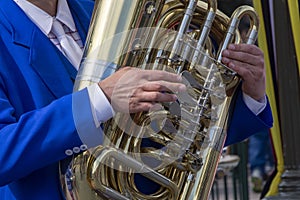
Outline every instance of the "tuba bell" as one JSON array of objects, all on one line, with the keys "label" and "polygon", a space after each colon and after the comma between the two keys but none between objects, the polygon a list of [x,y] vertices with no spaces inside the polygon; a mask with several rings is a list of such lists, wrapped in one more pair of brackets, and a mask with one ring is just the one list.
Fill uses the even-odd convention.
[{"label": "tuba bell", "polygon": [[[178,94],[178,101],[171,103],[161,103],[158,109],[132,114],[116,113],[114,117],[103,124],[103,144],[89,149],[73,157],[69,164],[68,173],[60,172],[62,187],[67,199],[179,199],[208,199],[215,175],[219,159],[225,142],[227,125],[234,99],[234,93],[240,81],[239,76],[221,63],[221,53],[231,43],[241,43],[238,27],[241,18],[246,15],[250,17],[250,28],[247,35],[247,43],[252,44],[256,41],[258,26],[258,16],[251,6],[241,6],[236,9],[230,18],[218,10],[216,0],[210,0],[206,2],[195,0],[96,0],[82,60],[75,83],[74,91],[80,90],[92,84],[97,83],[124,66],[130,66],[142,69],[167,71],[182,75],[184,83],[187,87],[187,91]],[[150,192],[145,192],[143,187],[137,184],[137,180],[147,181],[156,186],[157,190]]]}]

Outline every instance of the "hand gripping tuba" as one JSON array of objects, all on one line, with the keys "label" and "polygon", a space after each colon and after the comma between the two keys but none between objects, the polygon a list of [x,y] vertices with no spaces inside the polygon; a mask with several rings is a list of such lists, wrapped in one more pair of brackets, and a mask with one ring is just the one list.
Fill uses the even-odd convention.
[{"label": "hand gripping tuba", "polygon": [[[181,74],[188,90],[178,94],[178,102],[160,104],[159,109],[134,114],[118,113],[110,120],[103,124],[104,137],[103,144],[90,149],[73,157],[66,172],[61,169],[61,177],[62,187],[67,199],[192,199],[208,199],[221,153],[226,137],[227,122],[230,115],[234,92],[241,79],[234,73],[221,63],[221,52],[232,42],[237,43],[241,42],[238,30],[239,21],[245,14],[250,17],[250,26],[247,43],[254,43],[256,39],[258,26],[258,18],[253,8],[249,6],[242,6],[236,9],[230,18],[217,9],[216,0],[211,0],[206,3],[195,0],[96,0],[93,14],[81,64],[75,84],[74,90],[77,91],[102,80],[123,66],[131,66],[143,69],[160,70]],[[158,188],[153,191],[146,191],[143,180]]]}]

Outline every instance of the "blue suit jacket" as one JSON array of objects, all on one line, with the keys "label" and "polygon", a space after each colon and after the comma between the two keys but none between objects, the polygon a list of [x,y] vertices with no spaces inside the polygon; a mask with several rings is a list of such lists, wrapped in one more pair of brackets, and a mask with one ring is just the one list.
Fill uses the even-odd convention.
[{"label": "blue suit jacket", "polygon": [[[38,28],[32,23],[18,6],[11,0],[0,1],[0,133],[0,199],[18,199],[43,200],[63,199],[60,186],[58,162],[67,157],[65,151],[74,147],[78,147],[84,143],[78,133],[72,112],[74,107],[74,101],[80,104],[83,114],[77,117],[76,121],[89,127],[93,121],[91,117],[87,91],[83,90],[72,94],[73,84],[70,78],[75,78],[76,72],[69,62]],[[253,115],[245,105],[239,92],[237,99],[236,108],[231,123],[226,144],[238,142],[252,134],[272,126],[272,118],[269,105],[259,116]],[[83,42],[85,40],[93,7],[93,0],[69,0],[69,5],[76,25]],[[97,130],[93,128],[91,137],[98,136],[98,140],[91,146],[101,142],[101,135],[97,135]]]}]

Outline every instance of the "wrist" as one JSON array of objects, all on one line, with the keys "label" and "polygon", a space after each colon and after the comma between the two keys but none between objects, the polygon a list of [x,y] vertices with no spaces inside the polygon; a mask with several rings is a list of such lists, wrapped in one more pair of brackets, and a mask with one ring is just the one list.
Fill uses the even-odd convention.
[{"label": "wrist", "polygon": [[109,89],[110,91],[109,87],[106,86],[105,81],[102,81],[98,83],[98,87],[100,88],[107,99],[111,104],[111,99],[109,93]]}]

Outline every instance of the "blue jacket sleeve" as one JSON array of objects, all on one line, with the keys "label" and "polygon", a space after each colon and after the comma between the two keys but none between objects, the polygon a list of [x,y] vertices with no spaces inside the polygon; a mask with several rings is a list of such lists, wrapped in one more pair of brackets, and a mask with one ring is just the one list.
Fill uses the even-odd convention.
[{"label": "blue jacket sleeve", "polygon": [[258,132],[265,130],[267,130],[272,127],[273,123],[272,113],[271,110],[270,106],[269,101],[267,101],[267,105],[265,109],[257,116],[250,110],[244,102],[243,98],[242,97],[242,91],[238,89],[236,100],[234,106],[232,115],[229,124],[226,142],[225,141],[225,146],[239,142]]},{"label": "blue jacket sleeve", "polygon": [[[3,91],[4,90],[0,90],[0,144],[1,148],[0,153],[0,186],[21,178],[36,170],[63,159],[67,157],[65,150],[83,145],[82,137],[77,131],[76,124],[85,124],[89,127],[83,134],[97,134],[98,138],[93,144],[88,144],[91,146],[101,143],[102,138],[100,137],[102,134],[99,130],[93,123],[92,116],[84,113],[92,113],[87,110],[80,115],[76,115],[76,123],[75,123],[72,110],[78,110],[74,113],[81,111],[79,108],[89,109],[89,104],[87,90],[83,90],[76,93],[65,96],[40,109],[35,110],[25,113],[18,120],[14,115],[14,109],[10,104]],[[78,107],[72,103],[72,99],[81,105]]]}]

